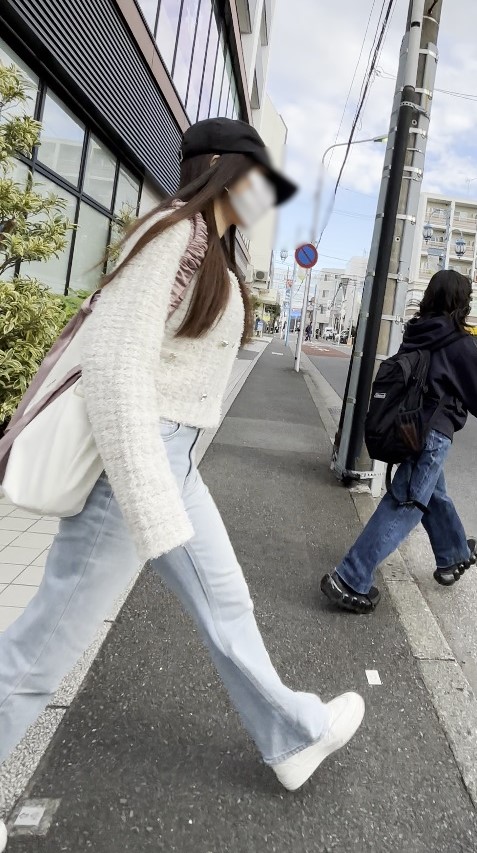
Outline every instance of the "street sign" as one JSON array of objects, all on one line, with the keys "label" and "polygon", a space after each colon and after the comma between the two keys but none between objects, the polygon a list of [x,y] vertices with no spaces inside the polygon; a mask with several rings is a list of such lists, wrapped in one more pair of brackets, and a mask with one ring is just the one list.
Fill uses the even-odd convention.
[{"label": "street sign", "polygon": [[296,262],[299,266],[305,269],[309,269],[315,266],[318,260],[318,252],[316,248],[312,243],[300,245],[296,250],[295,255]]}]

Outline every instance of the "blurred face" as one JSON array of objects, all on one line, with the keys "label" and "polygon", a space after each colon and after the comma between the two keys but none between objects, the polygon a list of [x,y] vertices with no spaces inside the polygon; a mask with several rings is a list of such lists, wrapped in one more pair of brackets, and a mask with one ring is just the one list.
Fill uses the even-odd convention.
[{"label": "blurred face", "polygon": [[258,222],[276,203],[276,192],[274,187],[260,168],[254,167],[241,178],[231,186],[227,188],[229,205],[232,217],[231,223],[244,228],[250,228]]}]

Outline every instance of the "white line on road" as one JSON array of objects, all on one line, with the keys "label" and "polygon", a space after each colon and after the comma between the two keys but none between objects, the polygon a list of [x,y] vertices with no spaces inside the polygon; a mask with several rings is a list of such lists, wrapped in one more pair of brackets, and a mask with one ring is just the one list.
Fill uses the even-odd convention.
[{"label": "white line on road", "polygon": [[378,670],[365,670],[366,676],[369,684],[378,686],[382,684],[379,674]]},{"label": "white line on road", "polygon": [[272,350],[272,355],[276,355],[281,356],[284,354],[280,352],[273,352]]}]

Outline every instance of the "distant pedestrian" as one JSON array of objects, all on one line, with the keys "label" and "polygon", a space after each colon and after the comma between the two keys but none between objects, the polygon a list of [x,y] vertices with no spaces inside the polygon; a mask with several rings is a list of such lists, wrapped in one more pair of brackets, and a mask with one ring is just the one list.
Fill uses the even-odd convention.
[{"label": "distant pedestrian", "polygon": [[[401,354],[431,351],[422,416],[424,427],[425,446],[417,457],[412,456],[398,467],[393,483],[361,534],[333,573],[324,576],[321,583],[322,592],[340,608],[358,613],[365,613],[375,609],[381,595],[373,583],[375,570],[403,541],[418,523],[422,522],[430,541],[436,561],[435,580],[445,587],[454,584],[469,567],[476,562],[476,537],[467,537],[451,498],[447,494],[443,466],[451,446],[454,433],[464,427],[469,412],[477,417],[477,341],[466,330],[466,320],[470,312],[473,285],[468,278],[454,271],[442,270],[434,275],[424,295],[418,316],[407,324]],[[406,428],[409,432],[412,426],[411,421]]]},{"label": "distant pedestrian", "polygon": [[[234,251],[236,227],[249,228],[273,205],[286,201],[295,191],[294,185],[274,170],[256,129],[243,122],[223,118],[201,121],[186,132],[182,149],[180,190],[131,228],[119,266],[104,278],[102,292],[86,322],[82,361],[83,386],[93,433],[105,469],[79,515],[61,520],[59,532],[48,555],[43,583],[26,609],[0,638],[0,760],[4,759],[53,696],[61,680],[93,638],[117,598],[146,560],[177,596],[196,623],[232,701],[265,762],[270,765],[285,788],[293,791],[304,784],[326,757],[349,741],[361,723],[365,703],[356,693],[346,693],[325,704],[315,695],[286,688],[273,666],[257,626],[247,585],[218,511],[194,463],[193,452],[201,430],[219,425],[221,404],[241,340],[248,341],[252,330],[248,292],[235,275]],[[150,760],[160,763],[160,721],[156,753]]]},{"label": "distant pedestrian", "polygon": [[305,341],[311,341],[312,337],[312,326],[313,325],[309,324],[306,326],[305,333]]}]

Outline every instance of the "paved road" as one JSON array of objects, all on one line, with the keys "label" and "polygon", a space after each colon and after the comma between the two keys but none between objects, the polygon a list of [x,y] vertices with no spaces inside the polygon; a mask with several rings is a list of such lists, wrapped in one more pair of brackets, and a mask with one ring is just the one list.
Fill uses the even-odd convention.
[{"label": "paved road", "polygon": [[[425,533],[420,527],[412,539],[412,546],[404,549],[414,575],[446,638],[477,694],[477,631],[476,626],[477,600],[477,570],[466,574],[462,580],[451,589],[442,589],[432,579],[432,556]],[[446,468],[448,487],[468,534],[477,534],[477,503],[476,499],[477,481],[473,463],[477,456],[477,420],[470,417],[465,429],[456,435]],[[343,397],[350,357],[337,357],[324,352],[320,355],[310,356],[314,363],[339,395]]]}]

